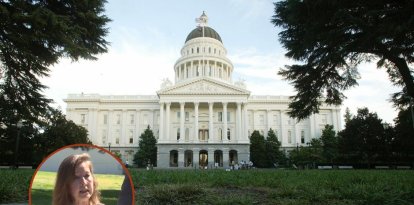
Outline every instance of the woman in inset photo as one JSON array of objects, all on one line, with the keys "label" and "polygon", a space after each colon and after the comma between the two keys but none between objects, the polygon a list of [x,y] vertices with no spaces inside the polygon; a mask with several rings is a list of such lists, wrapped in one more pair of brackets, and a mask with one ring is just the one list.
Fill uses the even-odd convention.
[{"label": "woman in inset photo", "polygon": [[56,181],[53,193],[53,205],[100,205],[100,193],[98,190],[98,183],[93,173],[93,166],[88,153],[84,153],[80,154],[71,155],[64,159],[60,165],[58,170],[57,175]]},{"label": "woman in inset photo", "polygon": [[34,205],[42,205],[46,204],[57,205],[134,205],[134,189],[129,171],[118,157],[112,154],[107,150],[93,145],[83,144],[76,144],[63,147],[57,150],[44,159],[35,172],[32,178],[29,189],[29,204]]}]

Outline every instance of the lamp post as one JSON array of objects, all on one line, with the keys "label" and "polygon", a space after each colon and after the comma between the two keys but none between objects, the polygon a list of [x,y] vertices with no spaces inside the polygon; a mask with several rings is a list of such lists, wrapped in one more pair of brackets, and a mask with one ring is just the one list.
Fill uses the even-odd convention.
[{"label": "lamp post", "polygon": [[296,145],[297,144],[296,150],[298,154],[299,148],[299,143],[297,141]]},{"label": "lamp post", "polygon": [[23,122],[21,120],[17,122],[16,127],[18,128],[16,141],[15,152],[14,167],[15,168],[17,169],[18,167],[18,151],[20,136],[21,127],[23,126]]},{"label": "lamp post", "polygon": [[110,142],[108,143],[109,153],[111,150],[111,143]]}]

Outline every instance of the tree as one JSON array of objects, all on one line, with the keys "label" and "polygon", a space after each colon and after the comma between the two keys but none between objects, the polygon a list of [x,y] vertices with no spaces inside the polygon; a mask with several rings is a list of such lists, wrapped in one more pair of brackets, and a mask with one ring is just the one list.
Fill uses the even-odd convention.
[{"label": "tree", "polygon": [[392,151],[396,154],[396,158],[399,162],[408,163],[412,163],[414,160],[414,136],[413,119],[411,115],[411,111],[409,109],[405,109],[400,111],[397,118],[395,120],[395,138],[392,143],[393,146]]},{"label": "tree", "polygon": [[105,27],[109,19],[103,14],[105,0],[95,0],[91,1],[0,1],[0,76],[0,100],[9,102],[8,112],[12,112],[20,119],[32,121],[36,120],[47,110],[48,103],[52,101],[43,96],[42,90],[46,88],[37,78],[48,76],[49,67],[58,62],[60,57],[67,57],[75,61],[81,58],[88,59],[96,59],[96,55],[107,51],[108,42],[103,38],[108,32]]},{"label": "tree", "polygon": [[264,136],[260,134],[260,132],[256,130],[254,130],[250,138],[250,160],[253,162],[254,166],[262,168],[267,166],[268,164],[267,160],[266,147]]},{"label": "tree", "polygon": [[345,97],[343,91],[357,84],[359,76],[356,66],[363,62],[377,61],[377,67],[386,69],[392,82],[396,85],[403,87],[402,92],[394,95],[394,102],[407,104],[410,99],[414,99],[414,69],[408,66],[414,62],[414,1],[399,1],[377,0],[356,1],[304,0],[285,0],[275,3],[275,14],[270,22],[283,29],[279,34],[279,40],[288,51],[285,56],[304,63],[287,66],[278,73],[291,82],[297,92],[289,106],[291,116],[300,119],[304,119],[313,113],[317,113],[322,102],[337,105],[341,104]]},{"label": "tree", "polygon": [[352,119],[352,115],[348,107],[345,109],[345,113],[344,118],[345,123],[347,123]]},{"label": "tree", "polygon": [[79,125],[77,125],[71,120],[68,121],[63,113],[59,109],[55,109],[50,107],[47,113],[46,112],[46,117],[40,126],[40,128],[43,132],[36,135],[33,139],[33,143],[36,159],[33,160],[38,163],[45,157],[54,151],[64,146],[74,144],[92,144],[88,137],[87,129]]},{"label": "tree", "polygon": [[337,157],[338,153],[338,142],[335,131],[332,125],[325,125],[324,131],[323,129],[322,132],[321,138],[322,146],[322,155],[324,159],[328,162],[333,163],[333,160]]},{"label": "tree", "polygon": [[352,118],[345,126],[345,129],[338,133],[339,139],[339,145],[341,154],[342,154],[347,162],[356,163],[365,163],[369,166],[380,159],[391,155],[389,151],[391,143],[381,119],[379,119],[376,113],[370,113],[368,108],[358,109],[357,115]]},{"label": "tree", "polygon": [[280,149],[281,144],[277,137],[275,133],[271,128],[268,132],[268,137],[265,139],[267,160],[268,164],[266,167],[271,167],[275,166],[274,163],[284,163],[285,158],[284,155],[284,154]]},{"label": "tree", "polygon": [[152,164],[156,167],[157,160],[156,162],[157,156],[157,149],[156,145],[157,141],[149,125],[146,130],[141,134],[139,142],[139,146],[138,151],[134,156],[134,163],[140,167],[144,167],[148,164],[146,163]]}]

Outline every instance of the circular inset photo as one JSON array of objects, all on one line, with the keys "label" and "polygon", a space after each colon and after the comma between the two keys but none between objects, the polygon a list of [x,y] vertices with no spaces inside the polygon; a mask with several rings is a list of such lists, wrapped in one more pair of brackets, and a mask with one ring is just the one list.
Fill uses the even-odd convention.
[{"label": "circular inset photo", "polygon": [[134,204],[134,190],[132,180],[128,170],[122,162],[105,149],[93,145],[83,144],[73,144],[75,145],[66,146],[54,152],[44,159],[35,172],[31,180],[29,191],[29,204],[34,205],[43,205],[47,204],[58,205],[73,205],[77,204],[98,205],[130,205]]}]

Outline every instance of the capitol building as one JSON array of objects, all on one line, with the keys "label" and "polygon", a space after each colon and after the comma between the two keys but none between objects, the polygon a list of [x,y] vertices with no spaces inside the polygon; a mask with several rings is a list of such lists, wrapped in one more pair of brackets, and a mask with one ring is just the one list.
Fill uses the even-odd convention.
[{"label": "capitol building", "polygon": [[227,51],[219,34],[212,28],[208,26],[208,17],[203,13],[198,20],[198,26],[189,33],[181,50],[181,56],[172,67],[175,72],[175,79],[174,83],[168,80],[163,81],[160,90],[154,91],[154,95],[110,95],[88,94],[70,94],[64,100],[67,104],[67,118],[84,127],[88,130],[88,135],[93,144],[106,148],[122,155],[122,160],[132,162],[134,154],[138,151],[139,137],[149,125],[157,140],[157,167],[165,168],[170,167],[210,167],[216,165],[227,168],[231,162],[249,161],[249,136],[256,130],[266,137],[270,128],[275,131],[284,151],[289,150],[298,146],[304,146],[314,138],[319,138],[326,124],[333,125],[335,130],[340,130],[341,124],[340,107],[321,104],[320,113],[312,115],[307,119],[298,122],[287,114],[290,100],[288,96],[255,95],[250,92],[243,82],[233,82],[232,74],[235,69],[230,59],[227,58]]}]

